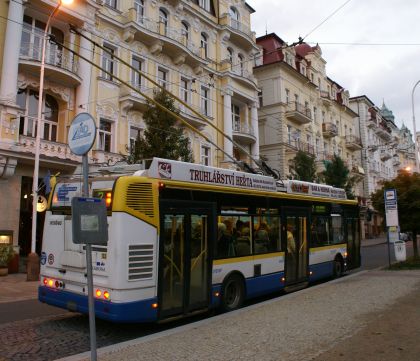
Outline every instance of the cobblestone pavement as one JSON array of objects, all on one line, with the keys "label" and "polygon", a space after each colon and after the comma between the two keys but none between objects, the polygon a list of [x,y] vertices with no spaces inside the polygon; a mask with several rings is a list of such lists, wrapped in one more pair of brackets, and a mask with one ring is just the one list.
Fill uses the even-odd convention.
[{"label": "cobblestone pavement", "polygon": [[[68,314],[59,316],[53,316],[24,320],[0,325],[0,361],[48,361],[84,352],[90,350],[89,325],[88,317],[78,314]],[[98,348],[129,340],[151,334],[187,323],[188,319],[179,322],[165,325],[158,325],[114,324],[97,319],[96,326]]]}]

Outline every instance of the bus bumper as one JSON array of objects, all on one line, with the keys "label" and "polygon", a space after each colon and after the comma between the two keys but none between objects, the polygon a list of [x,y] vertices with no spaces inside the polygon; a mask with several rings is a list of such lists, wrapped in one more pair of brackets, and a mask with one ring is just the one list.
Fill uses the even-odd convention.
[{"label": "bus bumper", "polygon": [[[115,303],[108,301],[95,299],[95,313],[96,317],[106,320],[119,323],[153,322],[157,320],[157,310],[151,306],[158,301],[156,298],[146,300],[123,303]],[[88,297],[63,290],[50,288],[45,286],[39,286],[38,291],[38,301],[51,305],[79,313],[88,314]]]}]

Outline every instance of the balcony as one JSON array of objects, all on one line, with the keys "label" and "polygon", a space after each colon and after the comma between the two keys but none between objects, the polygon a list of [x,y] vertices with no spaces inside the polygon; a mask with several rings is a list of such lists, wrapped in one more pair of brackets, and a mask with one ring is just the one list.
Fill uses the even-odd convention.
[{"label": "balcony", "polygon": [[250,126],[246,124],[238,122],[233,122],[232,126],[233,130],[233,138],[243,144],[247,144],[247,145],[255,143],[256,139],[256,137],[254,129]]},{"label": "balcony", "polygon": [[329,92],[327,91],[321,90],[320,92],[320,96],[323,103],[326,107],[330,107],[332,103]]},{"label": "balcony", "polygon": [[180,30],[166,26],[162,22],[139,15],[133,7],[128,12],[124,14],[125,21],[124,25],[125,29],[124,37],[126,41],[137,40],[147,45],[152,53],[157,54],[163,51],[171,57],[177,66],[185,62],[193,67],[204,65],[208,63],[207,59],[203,58],[201,48],[196,45],[184,34]]},{"label": "balcony", "polygon": [[120,154],[105,151],[96,149],[92,149],[92,159],[93,163],[99,164],[103,164],[112,165],[119,161],[123,160],[124,156]]},{"label": "balcony", "polygon": [[[195,114],[189,109],[184,106],[184,105],[180,104],[179,106],[180,114],[189,124],[196,128],[200,130],[204,128],[204,127],[209,124],[201,118],[199,117]],[[189,104],[194,110],[200,114],[202,114],[201,109],[197,107],[190,104]],[[206,119],[211,120],[211,118],[207,117],[205,117]]]},{"label": "balcony", "polygon": [[348,135],[345,137],[346,145],[347,149],[354,151],[362,149],[361,139],[353,135]]},{"label": "balcony", "polygon": [[351,173],[353,173],[355,175],[359,175],[364,176],[365,174],[364,168],[357,164],[353,164],[351,167]]},{"label": "balcony", "polygon": [[401,162],[399,158],[394,158],[393,162],[393,166],[396,167],[400,166],[401,164]]},{"label": "balcony", "polygon": [[[125,102],[127,107],[134,110],[144,111],[147,107],[147,102],[146,98],[134,90],[125,85],[121,85],[120,90],[120,95],[119,100],[121,103]],[[145,86],[137,86],[138,90],[150,97],[153,98],[153,89]]]},{"label": "balcony", "polygon": [[392,154],[387,150],[381,150],[380,154],[380,158],[382,161],[386,161],[392,158]]},{"label": "balcony", "polygon": [[328,122],[322,124],[322,129],[323,137],[326,138],[330,138],[334,137],[338,135],[338,129],[336,125],[336,124]]},{"label": "balcony", "polygon": [[312,156],[315,156],[315,151],[314,146],[308,143],[300,141],[301,140],[290,140],[287,144],[286,153],[297,153],[298,151],[302,151]]},{"label": "balcony", "polygon": [[240,21],[233,18],[228,14],[223,14],[220,19],[220,25],[227,27],[230,31],[230,41],[235,44],[239,45],[241,48],[250,49],[256,47],[255,43],[256,41],[255,36],[255,32],[251,31],[251,29],[245,24]]},{"label": "balcony", "polygon": [[371,173],[379,174],[380,173],[378,167],[374,166],[376,165],[370,164],[369,165],[369,169]]},{"label": "balcony", "polygon": [[[78,66],[78,62],[74,60],[74,58],[71,53],[67,53],[63,49],[59,49],[57,45],[49,43],[47,43],[44,72],[45,71],[45,79],[53,79],[53,81],[61,85],[73,88],[81,84],[82,80],[77,74]],[[25,73],[35,74],[39,78],[41,64],[42,48],[42,42],[38,37],[38,40],[31,43],[21,43],[20,47],[19,62],[19,70]]]},{"label": "balcony", "polygon": [[312,119],[311,110],[307,107],[299,103],[295,102],[290,102],[292,103],[288,103],[288,109],[285,114],[288,119],[297,123],[301,125],[311,123]]},{"label": "balcony", "polygon": [[[58,164],[61,164],[63,160],[80,163],[80,157],[72,153],[68,145],[64,143],[57,142],[44,139],[41,139],[40,150],[40,155],[41,161],[48,159],[50,162],[56,159]],[[33,137],[23,135],[19,135],[19,141],[17,145],[14,150],[18,151],[22,156],[26,153],[35,155],[35,138]]]},{"label": "balcony", "polygon": [[390,140],[391,138],[391,132],[392,132],[390,128],[382,122],[376,127],[375,131],[378,136],[385,140]]}]

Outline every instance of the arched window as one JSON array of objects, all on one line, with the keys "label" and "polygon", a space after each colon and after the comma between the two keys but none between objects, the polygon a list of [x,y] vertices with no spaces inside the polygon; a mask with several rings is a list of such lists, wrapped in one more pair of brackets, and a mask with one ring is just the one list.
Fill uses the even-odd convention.
[{"label": "arched window", "polygon": [[244,56],[242,54],[238,54],[238,59],[239,65],[238,63],[240,74],[243,75],[244,75]]},{"label": "arched window", "polygon": [[134,0],[134,7],[136,11],[137,21],[139,23],[143,24],[144,22],[144,15],[145,17],[144,8],[144,0]]},{"label": "arched window", "polygon": [[167,12],[163,9],[159,9],[159,18],[160,34],[165,35],[167,34],[168,24],[168,17]]},{"label": "arched window", "polygon": [[236,29],[240,29],[239,28],[240,23],[239,14],[236,8],[230,6],[229,13],[231,20],[231,26]]},{"label": "arched window", "polygon": [[201,42],[202,56],[206,58],[208,57],[208,39],[206,34],[205,33],[201,33]]},{"label": "arched window", "polygon": [[229,47],[227,49],[228,60],[232,65],[233,63],[233,49]]},{"label": "arched window", "polygon": [[[36,137],[36,118],[33,114],[37,114],[38,102],[39,96],[37,91],[30,89],[22,90],[24,89],[19,89],[17,96],[17,104],[23,109],[25,109],[25,113],[20,118],[19,134],[32,137]],[[41,132],[41,138],[51,141],[57,141],[58,114],[59,110],[59,105],[55,98],[48,94],[46,94],[42,105],[43,107],[43,132]]]},{"label": "arched window", "polygon": [[187,46],[189,40],[190,34],[189,24],[184,21],[182,21],[181,26],[181,33],[183,44]]}]

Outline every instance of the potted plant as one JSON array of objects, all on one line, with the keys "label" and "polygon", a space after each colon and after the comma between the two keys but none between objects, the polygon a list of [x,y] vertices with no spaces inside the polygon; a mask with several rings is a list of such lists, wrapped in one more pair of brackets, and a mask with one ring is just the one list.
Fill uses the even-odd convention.
[{"label": "potted plant", "polygon": [[0,244],[0,276],[6,276],[8,273],[8,264],[14,256],[14,252],[13,247],[12,245],[4,244]]}]

